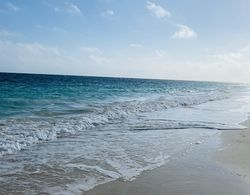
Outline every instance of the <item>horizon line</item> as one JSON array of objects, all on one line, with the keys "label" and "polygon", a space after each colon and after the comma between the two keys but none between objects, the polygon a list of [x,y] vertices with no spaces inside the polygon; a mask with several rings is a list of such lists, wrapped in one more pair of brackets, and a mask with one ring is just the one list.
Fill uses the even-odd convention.
[{"label": "horizon line", "polygon": [[27,72],[10,72],[0,71],[0,74],[19,74],[36,75],[40,75],[57,76],[65,76],[82,77],[94,77],[107,78],[124,79],[133,79],[150,80],[158,80],[173,81],[177,81],[194,82],[204,82],[217,83],[234,84],[250,84],[250,83],[238,82],[219,81],[215,81],[201,80],[194,80],[182,79],[178,79],[156,78],[152,78],[138,77],[134,77],[118,76],[114,76],[96,75],[87,75],[69,74],[51,73],[45,73]]}]

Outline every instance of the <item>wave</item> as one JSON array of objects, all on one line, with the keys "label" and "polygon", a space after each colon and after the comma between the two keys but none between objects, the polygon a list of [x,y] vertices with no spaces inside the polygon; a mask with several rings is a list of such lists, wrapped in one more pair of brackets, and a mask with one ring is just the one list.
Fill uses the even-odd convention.
[{"label": "wave", "polygon": [[[191,93],[187,94],[172,96],[161,96],[153,98],[136,99],[128,101],[113,102],[104,104],[100,103],[89,105],[89,107],[82,110],[78,108],[78,109],[69,111],[69,110],[59,112],[42,111],[34,116],[2,119],[0,122],[0,155],[11,154],[37,143],[56,139],[58,137],[70,134],[75,134],[87,129],[91,129],[108,124],[114,124],[118,123],[132,115],[141,113],[165,110],[178,107],[187,107],[200,104],[211,101],[223,99],[227,97],[225,94],[220,93],[214,94],[216,93],[196,93],[194,94]],[[170,129],[195,127],[200,128],[208,128],[203,124],[191,124],[187,125],[179,123],[170,123],[169,121],[165,121],[164,126],[158,126],[158,128],[168,128]],[[144,130],[139,128],[136,130]],[[146,129],[150,129],[148,126]]]}]

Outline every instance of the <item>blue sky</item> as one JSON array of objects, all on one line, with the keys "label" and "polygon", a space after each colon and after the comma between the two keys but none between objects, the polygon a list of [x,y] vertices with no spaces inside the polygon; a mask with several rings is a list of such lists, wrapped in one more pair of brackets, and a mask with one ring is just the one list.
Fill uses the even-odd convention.
[{"label": "blue sky", "polygon": [[7,72],[19,72],[88,75],[134,77],[171,79],[204,80],[238,82],[250,82],[250,25],[249,21],[250,15],[250,0],[222,0],[218,1],[212,0],[145,0],[76,0],[11,0],[7,1],[3,0],[0,3],[0,71]]}]

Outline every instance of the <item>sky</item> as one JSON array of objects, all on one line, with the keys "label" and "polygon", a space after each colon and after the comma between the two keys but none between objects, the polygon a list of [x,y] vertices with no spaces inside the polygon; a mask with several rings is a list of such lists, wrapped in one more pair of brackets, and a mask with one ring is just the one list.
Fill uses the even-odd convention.
[{"label": "sky", "polygon": [[8,0],[0,0],[0,72],[40,73],[55,74],[126,77],[166,79],[219,81],[234,82],[250,82],[250,0],[130,0]]}]

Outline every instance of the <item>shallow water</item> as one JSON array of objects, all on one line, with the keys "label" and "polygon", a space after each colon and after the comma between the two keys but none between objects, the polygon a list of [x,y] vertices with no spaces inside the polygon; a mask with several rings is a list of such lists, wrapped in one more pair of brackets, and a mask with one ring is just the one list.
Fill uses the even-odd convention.
[{"label": "shallow water", "polygon": [[3,193],[33,193],[44,192],[56,194],[78,194],[99,184],[118,179],[127,180],[132,180],[143,171],[157,167],[164,164],[173,158],[177,158],[192,150],[196,143],[201,143],[209,137],[218,135],[223,130],[244,128],[238,124],[245,120],[250,109],[244,105],[249,102],[248,86],[242,85],[218,83],[131,79],[37,75],[9,74],[0,74],[0,155],[0,187]]}]

